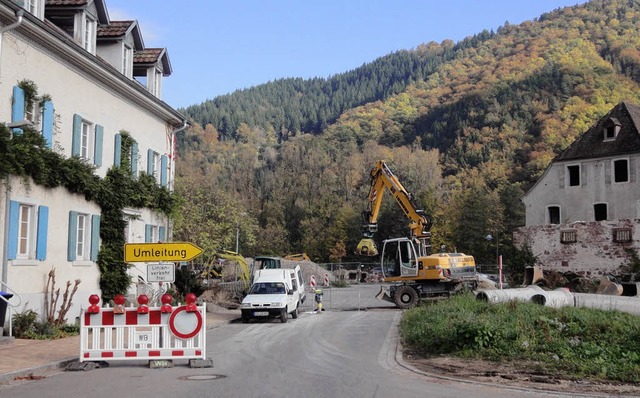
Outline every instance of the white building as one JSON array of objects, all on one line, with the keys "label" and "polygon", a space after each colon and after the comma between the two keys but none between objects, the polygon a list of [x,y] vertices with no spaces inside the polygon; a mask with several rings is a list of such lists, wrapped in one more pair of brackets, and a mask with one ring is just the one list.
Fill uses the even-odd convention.
[{"label": "white building", "polygon": [[[154,176],[157,186],[172,191],[174,172],[174,150],[175,134],[186,126],[185,117],[160,99],[162,78],[172,73],[166,50],[145,48],[137,21],[110,21],[105,0],[0,0],[0,122],[9,127],[14,138],[32,128],[42,134],[51,150],[66,159],[76,157],[96,167],[94,173],[102,180],[114,165],[127,168],[135,182],[145,173]],[[101,235],[101,226],[106,218],[99,203],[106,198],[101,194],[99,198],[71,192],[63,186],[48,188],[30,177],[11,175],[4,178],[0,161],[0,225],[2,229],[0,244],[0,291],[15,293],[14,304],[19,296],[23,302],[18,310],[32,309],[44,316],[45,288],[48,273],[55,268],[57,287],[61,288],[60,303],[67,281],[81,280],[67,318],[72,323],[93,294],[101,294],[98,255],[105,242]],[[170,224],[166,214],[151,207],[128,207],[121,210],[126,242],[156,242],[170,239]],[[134,278],[139,274],[144,277],[146,268],[138,263],[131,271]],[[53,171],[62,178],[69,178],[66,170]],[[117,188],[104,195],[119,193]],[[12,154],[0,153],[1,158]]]},{"label": "white building", "polygon": [[637,179],[640,174],[640,108],[624,101],[615,107],[555,158],[542,176],[523,198],[526,209],[526,226],[514,232],[514,242],[518,245],[529,245],[541,266],[561,271],[568,271],[595,276],[618,272],[620,266],[628,264],[630,258],[625,249],[639,250],[640,186]]}]

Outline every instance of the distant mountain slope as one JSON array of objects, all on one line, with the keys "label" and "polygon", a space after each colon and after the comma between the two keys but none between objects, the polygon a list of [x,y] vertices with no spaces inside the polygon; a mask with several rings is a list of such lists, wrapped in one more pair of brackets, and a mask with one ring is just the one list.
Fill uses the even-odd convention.
[{"label": "distant mountain slope", "polygon": [[244,123],[251,127],[259,127],[287,135],[299,132],[319,133],[329,124],[334,122],[341,113],[348,109],[371,102],[385,99],[392,95],[404,91],[409,84],[422,80],[434,72],[439,65],[453,58],[458,50],[467,46],[472,46],[491,37],[492,33],[485,31],[456,45],[449,40],[445,46],[433,45],[422,46],[412,51],[399,51],[382,57],[346,73],[338,74],[328,79],[320,78],[309,79],[295,78],[282,79],[214,98],[197,105],[190,106],[183,110],[186,115],[202,125],[211,124],[218,130],[222,138],[234,138],[236,130],[240,123]]}]

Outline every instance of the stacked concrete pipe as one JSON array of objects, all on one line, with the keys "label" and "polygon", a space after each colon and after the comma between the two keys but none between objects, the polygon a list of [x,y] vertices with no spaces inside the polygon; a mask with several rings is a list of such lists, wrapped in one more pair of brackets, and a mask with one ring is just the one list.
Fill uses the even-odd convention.
[{"label": "stacked concrete pipe", "polygon": [[592,308],[611,311],[616,310],[636,315],[640,315],[640,297],[634,297],[618,296],[598,294],[572,293],[567,288],[561,288],[550,291],[546,291],[538,286],[533,285],[522,288],[507,289],[501,290],[481,290],[476,292],[476,299],[492,303],[508,302],[513,300],[531,302],[542,305],[558,308],[568,306]]}]

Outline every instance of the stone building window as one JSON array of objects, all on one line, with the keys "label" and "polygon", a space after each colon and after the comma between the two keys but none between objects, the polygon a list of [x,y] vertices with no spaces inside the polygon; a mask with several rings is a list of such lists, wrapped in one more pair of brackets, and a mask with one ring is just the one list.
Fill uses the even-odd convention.
[{"label": "stone building window", "polygon": [[577,234],[576,230],[561,230],[560,233],[560,242],[563,243],[576,243],[577,241]]},{"label": "stone building window", "polygon": [[623,243],[627,243],[632,241],[632,239],[631,228],[614,228],[613,231],[613,240],[614,242]]}]

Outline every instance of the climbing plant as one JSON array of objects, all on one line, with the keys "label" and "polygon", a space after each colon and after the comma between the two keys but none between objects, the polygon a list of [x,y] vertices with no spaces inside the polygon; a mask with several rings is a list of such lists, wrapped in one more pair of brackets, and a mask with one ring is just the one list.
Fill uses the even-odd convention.
[{"label": "climbing plant", "polygon": [[0,124],[0,168],[0,179],[5,179],[10,175],[21,177],[28,182],[30,177],[35,184],[49,188],[63,187],[72,193],[84,195],[85,199],[97,203],[101,208],[101,222],[100,235],[102,242],[97,262],[100,273],[100,285],[104,302],[108,302],[118,293],[125,294],[131,281],[127,272],[128,266],[124,259],[125,228],[126,224],[123,218],[124,207],[149,208],[170,216],[174,206],[174,196],[165,188],[159,186],[153,176],[142,174],[137,178],[130,173],[130,152],[134,141],[127,132],[122,131],[122,159],[127,159],[119,165],[111,167],[102,179],[95,174],[95,168],[76,157],[66,158],[49,149],[45,140],[39,132],[29,127],[24,128],[22,134],[12,134],[5,124]]}]

